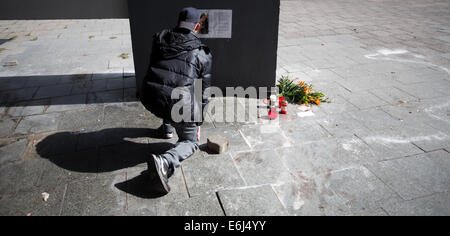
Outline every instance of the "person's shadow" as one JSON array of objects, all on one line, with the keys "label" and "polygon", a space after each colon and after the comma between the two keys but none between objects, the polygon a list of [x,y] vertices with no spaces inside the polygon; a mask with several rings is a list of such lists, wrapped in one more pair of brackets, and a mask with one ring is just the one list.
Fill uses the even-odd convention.
[{"label": "person's shadow", "polygon": [[[147,137],[155,139],[160,137],[158,131],[154,129],[136,128],[113,128],[88,133],[80,132],[63,132],[54,134],[47,137],[41,141],[36,145],[36,151],[41,157],[47,159],[58,166],[67,170],[75,172],[88,173],[100,173],[109,172],[135,166],[147,162],[151,154],[160,154],[171,148],[174,144],[167,142],[147,143],[143,138]],[[156,198],[165,195],[156,173],[151,164],[148,170],[144,171],[137,177],[115,185],[119,189],[130,194],[143,198]],[[131,140],[141,138],[142,142]]]}]

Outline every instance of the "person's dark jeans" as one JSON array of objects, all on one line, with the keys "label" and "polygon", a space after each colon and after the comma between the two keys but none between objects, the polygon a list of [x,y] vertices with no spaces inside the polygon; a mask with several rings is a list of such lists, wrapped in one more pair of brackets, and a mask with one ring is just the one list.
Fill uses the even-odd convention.
[{"label": "person's dark jeans", "polygon": [[187,159],[191,156],[197,151],[199,147],[199,143],[197,139],[197,134],[198,126],[194,124],[186,124],[170,123],[164,120],[163,125],[165,132],[172,132],[176,131],[179,138],[177,142],[174,147],[160,156],[167,159],[172,170],[175,171],[181,164],[181,162]]}]

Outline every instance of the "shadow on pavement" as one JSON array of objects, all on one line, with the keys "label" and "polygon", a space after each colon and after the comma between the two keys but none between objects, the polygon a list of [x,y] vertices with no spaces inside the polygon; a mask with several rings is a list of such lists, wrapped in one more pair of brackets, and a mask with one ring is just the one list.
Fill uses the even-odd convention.
[{"label": "shadow on pavement", "polygon": [[0,45],[9,41],[11,39],[0,39]]},{"label": "shadow on pavement", "polygon": [[61,75],[12,76],[6,77],[0,77],[0,105],[4,107],[16,106],[18,104],[29,104],[34,106],[43,105],[65,105],[86,104],[109,103],[122,102],[126,101],[129,102],[138,101],[136,94],[136,81],[133,74],[129,75],[121,73],[106,73],[104,74],[83,74]]},{"label": "shadow on pavement", "polygon": [[[63,132],[54,134],[46,137],[36,145],[36,152],[43,158],[47,159],[56,165],[64,169],[75,172],[86,173],[101,173],[114,171],[135,166],[147,162],[149,154],[160,154],[171,148],[174,144],[166,142],[147,143],[143,138],[148,137],[153,139],[158,138],[158,132],[156,129],[136,128],[112,128],[98,131],[85,133],[69,132]],[[162,196],[160,182],[155,170],[149,169],[136,177],[115,185],[118,189],[141,198],[154,198]],[[129,139],[136,139],[139,141],[133,141]]]},{"label": "shadow on pavement", "polygon": [[154,171],[155,170],[143,171],[140,175],[139,175],[129,180],[119,183],[115,184],[115,187],[122,191],[140,198],[146,198],[148,199],[161,197],[168,194],[164,192],[160,182]]}]

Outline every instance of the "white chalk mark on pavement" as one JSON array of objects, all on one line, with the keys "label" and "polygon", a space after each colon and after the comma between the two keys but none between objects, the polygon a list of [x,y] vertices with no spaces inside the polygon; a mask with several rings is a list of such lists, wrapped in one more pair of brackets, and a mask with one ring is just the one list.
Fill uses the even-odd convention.
[{"label": "white chalk mark on pavement", "polygon": [[400,137],[382,136],[370,136],[363,139],[367,142],[389,143],[398,144],[403,144],[412,142],[429,141],[440,140],[444,140],[448,138],[449,137],[442,133],[440,134],[436,134],[423,136],[419,136],[407,138]]},{"label": "white chalk mark on pavement", "polygon": [[[402,49],[396,49],[392,50],[388,49],[381,49],[376,52],[378,53],[364,55],[367,59],[378,60],[382,60],[395,61],[403,63],[415,63],[437,68],[444,71],[450,76],[450,71],[448,68],[441,66],[425,61],[420,61],[405,59],[400,58],[396,57],[391,57],[394,56],[403,55],[409,53],[409,51]],[[425,56],[417,54],[413,54],[413,57],[420,59],[425,59]]]}]

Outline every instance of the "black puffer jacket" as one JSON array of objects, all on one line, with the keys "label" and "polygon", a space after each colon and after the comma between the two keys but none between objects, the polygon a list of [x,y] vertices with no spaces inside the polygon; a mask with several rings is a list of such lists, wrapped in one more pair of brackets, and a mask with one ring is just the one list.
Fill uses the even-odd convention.
[{"label": "black puffer jacket", "polygon": [[[210,86],[211,78],[212,56],[207,46],[201,43],[200,39],[193,33],[184,31],[180,29],[165,30],[154,35],[152,52],[149,69],[144,80],[143,91],[141,98],[143,105],[151,112],[157,116],[166,120],[179,123],[196,123],[200,126],[203,121],[204,117],[204,109],[208,102],[208,96],[204,94],[206,89]],[[185,117],[191,117],[181,121],[173,120],[171,115],[172,107],[175,105],[185,104],[191,107],[190,114],[183,114],[183,109],[176,109]],[[175,88],[182,88],[189,91],[191,100],[171,99],[171,95]],[[195,99],[194,96],[194,83],[202,82],[202,94],[205,96]]]}]

